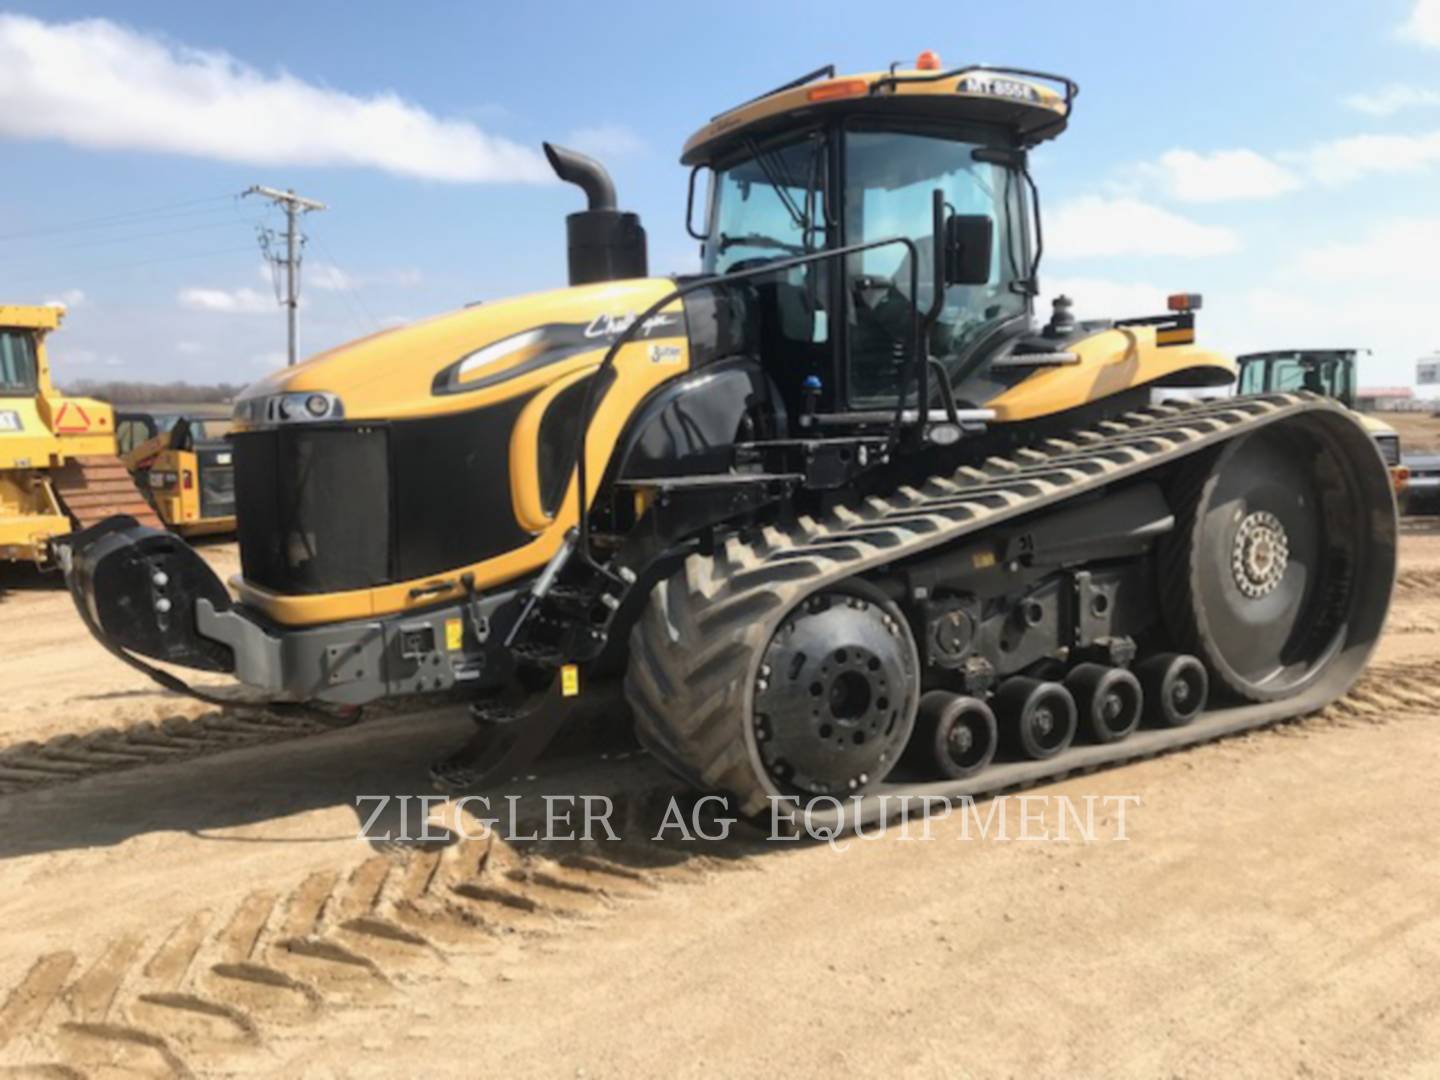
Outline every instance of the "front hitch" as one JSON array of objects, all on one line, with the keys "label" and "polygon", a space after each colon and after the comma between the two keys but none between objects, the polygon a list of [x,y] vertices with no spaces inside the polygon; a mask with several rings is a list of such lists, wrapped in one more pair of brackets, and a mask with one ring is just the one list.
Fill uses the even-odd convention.
[{"label": "front hitch", "polygon": [[117,514],[91,527],[51,541],[81,619],[105,648],[131,663],[134,654],[202,671],[234,672],[236,663],[230,647],[199,634],[196,624],[196,600],[207,599],[216,611],[228,610],[233,602],[224,584],[199,554],[175,534],[140,525],[133,517]]}]

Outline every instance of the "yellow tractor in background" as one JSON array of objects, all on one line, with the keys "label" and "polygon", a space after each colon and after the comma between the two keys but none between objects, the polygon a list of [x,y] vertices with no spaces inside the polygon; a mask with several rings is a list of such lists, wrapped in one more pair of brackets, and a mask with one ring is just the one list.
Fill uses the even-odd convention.
[{"label": "yellow tractor in background", "polygon": [[50,375],[45,338],[60,325],[64,310],[54,307],[0,305],[0,559],[48,565],[51,540],[116,514],[127,514],[152,527],[161,525],[116,454],[115,424],[111,405],[92,399],[65,396],[55,389]]},{"label": "yellow tractor in background", "polygon": [[65,542],[66,572],[82,619],[116,655],[178,689],[182,684],[147,658],[229,673],[274,700],[354,706],[390,696],[469,689],[479,730],[470,746],[436,769],[437,781],[462,785],[513,775],[601,683],[621,683],[643,745],[695,787],[729,794],[733,811],[764,816],[776,799],[819,800],[810,822],[884,818],[902,797],[979,795],[1219,737],[1324,706],[1357,678],[1380,634],[1396,569],[1396,510],[1387,474],[1366,432],[1338,402],[1300,391],[1155,405],[1156,392],[1229,385],[1235,362],[1195,343],[1198,297],[1179,293],[1157,314],[1078,323],[1065,304],[1036,313],[1043,228],[1028,153],[1067,128],[1078,90],[1066,77],[989,65],[946,69],[927,51],[913,65],[847,76],[823,67],[717,116],[685,144],[693,211],[703,186],[709,206],[688,228],[705,246],[701,276],[651,277],[639,217],[619,210],[610,176],[590,158],[547,144],[551,167],[585,193],[589,207],[568,216],[569,287],[468,308],[342,346],[263,379],[238,397],[232,438],[241,572],[231,592],[180,538],[116,517]]},{"label": "yellow tractor in background", "polygon": [[231,532],[235,529],[234,478],[232,451],[226,439],[232,426],[230,405],[197,405],[177,406],[122,406],[116,417],[117,440],[121,457],[167,527],[183,536],[205,536]]}]

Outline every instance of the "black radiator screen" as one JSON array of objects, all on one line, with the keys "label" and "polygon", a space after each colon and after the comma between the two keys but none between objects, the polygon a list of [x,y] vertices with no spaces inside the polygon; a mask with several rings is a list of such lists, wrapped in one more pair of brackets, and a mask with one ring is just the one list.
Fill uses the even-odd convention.
[{"label": "black radiator screen", "polygon": [[304,425],[234,435],[235,495],[243,573],[248,582],[284,594],[329,593],[442,575],[520,547],[532,538],[515,521],[510,489],[509,448],[513,424],[529,395],[463,413],[383,424],[330,427]]},{"label": "black radiator screen", "polygon": [[380,428],[294,428],[235,435],[235,487],[242,568],[248,582],[285,594],[327,593],[384,584],[389,578],[390,546],[390,503],[385,430]]}]

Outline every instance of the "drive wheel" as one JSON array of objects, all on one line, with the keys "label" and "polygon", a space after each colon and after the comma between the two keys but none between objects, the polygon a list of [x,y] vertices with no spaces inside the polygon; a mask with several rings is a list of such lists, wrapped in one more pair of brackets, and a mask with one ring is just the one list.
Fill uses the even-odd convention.
[{"label": "drive wheel", "polygon": [[781,791],[810,795],[837,795],[859,791],[884,778],[896,764],[912,732],[915,721],[919,665],[915,643],[905,619],[892,602],[863,582],[851,581],[805,599],[782,620],[765,650],[754,689],[751,722],[756,747],[769,779]]},{"label": "drive wheel", "polygon": [[1227,445],[1216,455],[1181,472],[1171,492],[1177,522],[1160,550],[1160,570],[1166,618],[1176,645],[1202,659],[1217,685],[1234,698],[1259,702],[1294,696],[1317,681],[1344,645],[1358,590],[1382,584],[1368,561],[1357,509],[1366,502],[1354,469],[1331,441],[1295,424],[1263,429]]}]

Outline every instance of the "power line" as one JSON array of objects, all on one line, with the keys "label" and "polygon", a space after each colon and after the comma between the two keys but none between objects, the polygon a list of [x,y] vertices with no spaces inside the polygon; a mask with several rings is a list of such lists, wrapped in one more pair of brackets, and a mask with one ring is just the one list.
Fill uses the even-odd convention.
[{"label": "power line", "polygon": [[[251,252],[254,248],[247,246],[187,253],[179,255],[115,263],[86,268],[83,273],[87,279],[102,273],[126,271],[146,266],[244,252]],[[56,271],[46,275],[8,283],[3,287],[33,286],[50,282],[62,283],[68,282],[73,283],[75,274],[65,271]]]},{"label": "power line", "polygon": [[[139,233],[130,233],[47,246],[44,250],[59,252],[81,250],[115,244],[131,243],[176,236],[215,229],[234,228],[237,224],[253,227],[262,223],[263,218],[239,219],[227,216],[222,220],[196,223],[180,227]],[[34,258],[43,258],[43,253],[38,253],[34,256],[26,256],[27,260]]]},{"label": "power line", "polygon": [[222,195],[201,199],[191,200],[144,209],[50,225],[41,226],[0,234],[0,241],[6,241],[93,229],[113,227],[148,218],[182,217],[186,215],[204,212],[200,207],[234,199],[234,195]]},{"label": "power line", "polygon": [[[347,276],[338,261],[334,259],[328,247],[322,245],[317,241],[317,247],[341,276],[338,282],[339,290],[349,301],[352,311],[358,311],[363,321],[359,324],[362,334],[371,332],[380,328],[379,322],[370,310],[357,288],[352,288],[347,280]],[[364,321],[368,321],[369,327],[364,326]]]}]

